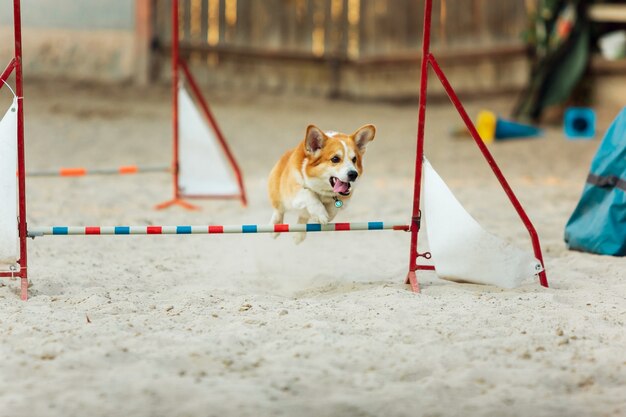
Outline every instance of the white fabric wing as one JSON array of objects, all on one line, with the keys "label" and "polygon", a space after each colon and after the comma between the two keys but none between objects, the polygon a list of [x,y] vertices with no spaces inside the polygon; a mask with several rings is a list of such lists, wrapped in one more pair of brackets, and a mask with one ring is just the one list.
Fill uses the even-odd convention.
[{"label": "white fabric wing", "polygon": [[218,141],[216,134],[196,107],[185,88],[181,86],[178,90],[179,112],[179,185],[182,196],[221,196],[240,195],[240,190],[233,169],[230,165]]},{"label": "white fabric wing", "polygon": [[493,285],[506,288],[513,288],[519,286],[523,280],[534,276],[543,270],[539,261],[530,254],[485,231],[470,214],[466,211],[428,161],[424,159],[423,172],[424,176],[422,201],[429,245],[437,275],[441,278],[459,282],[468,282]]},{"label": "white fabric wing", "polygon": [[9,271],[16,266],[19,252],[18,233],[17,190],[17,119],[18,99],[15,98],[9,109],[0,121],[0,271]]}]

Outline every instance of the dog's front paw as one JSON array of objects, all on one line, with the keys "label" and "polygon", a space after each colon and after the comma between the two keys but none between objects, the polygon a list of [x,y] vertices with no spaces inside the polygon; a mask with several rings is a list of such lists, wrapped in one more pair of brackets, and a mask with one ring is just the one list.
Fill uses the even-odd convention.
[{"label": "dog's front paw", "polygon": [[320,213],[315,213],[311,215],[311,219],[310,219],[312,223],[319,223],[324,225],[329,223],[329,217],[328,213],[324,212],[318,212]]},{"label": "dog's front paw", "polygon": [[294,232],[293,235],[293,239],[295,243],[295,244],[299,244],[303,242],[305,240],[306,236],[306,232]]}]

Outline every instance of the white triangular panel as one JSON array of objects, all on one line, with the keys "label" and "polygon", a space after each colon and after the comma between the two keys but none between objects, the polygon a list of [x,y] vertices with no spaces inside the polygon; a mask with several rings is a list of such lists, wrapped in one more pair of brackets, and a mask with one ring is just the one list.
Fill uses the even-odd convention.
[{"label": "white triangular panel", "polygon": [[9,271],[17,266],[17,261],[19,252],[18,229],[17,196],[17,118],[18,100],[16,97],[0,122],[0,271]]},{"label": "white triangular panel", "polygon": [[178,184],[182,196],[226,196],[239,195],[241,192],[233,170],[225,154],[213,129],[198,110],[185,88],[180,86],[178,90],[179,110],[179,173]]},{"label": "white triangular panel", "polygon": [[533,255],[518,248],[484,230],[472,216],[466,211],[428,161],[424,159],[423,170],[424,177],[423,188],[423,215],[426,225],[429,247],[437,274],[440,278],[460,282],[468,282],[493,285],[506,288],[518,287],[524,280],[532,277],[543,270],[541,264]]}]

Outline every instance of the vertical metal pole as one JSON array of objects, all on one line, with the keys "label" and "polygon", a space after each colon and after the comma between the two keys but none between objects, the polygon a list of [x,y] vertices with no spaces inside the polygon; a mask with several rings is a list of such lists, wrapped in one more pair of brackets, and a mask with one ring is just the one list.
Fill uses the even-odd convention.
[{"label": "vertical metal pole", "polygon": [[175,200],[179,198],[179,189],[178,185],[179,181],[179,110],[178,96],[179,74],[179,0],[172,0],[172,52],[171,56],[172,66],[172,97],[173,111],[172,115],[173,125],[173,161],[174,195]]},{"label": "vertical metal pole", "polygon": [[179,181],[179,103],[178,96],[179,74],[180,57],[179,50],[179,0],[172,0],[172,6],[171,10],[172,18],[172,32],[171,36],[172,40],[171,52],[172,70],[172,104],[173,150],[172,165],[174,195],[172,199],[163,203],[156,205],[156,209],[164,209],[174,205],[178,205],[189,210],[197,210],[199,208],[185,201],[180,198]]},{"label": "vertical metal pole", "polygon": [[21,13],[20,0],[14,0],[14,31],[15,53],[16,64],[15,68],[16,80],[16,93],[18,97],[17,129],[18,171],[19,209],[20,260],[19,261],[20,266],[21,288],[21,296],[22,300],[27,300],[28,296],[27,255],[27,231],[26,214],[25,163],[24,140],[24,97],[23,84],[22,61]]},{"label": "vertical metal pole", "polygon": [[409,261],[409,271],[407,277],[407,283],[410,283],[413,291],[418,293],[420,290],[415,271],[417,268],[417,254],[418,236],[420,225],[420,200],[423,162],[424,154],[424,136],[426,109],[427,93],[428,65],[430,52],[431,28],[432,0],[425,0],[423,37],[422,48],[418,120],[417,144],[414,186],[412,220],[411,223],[411,239]]}]

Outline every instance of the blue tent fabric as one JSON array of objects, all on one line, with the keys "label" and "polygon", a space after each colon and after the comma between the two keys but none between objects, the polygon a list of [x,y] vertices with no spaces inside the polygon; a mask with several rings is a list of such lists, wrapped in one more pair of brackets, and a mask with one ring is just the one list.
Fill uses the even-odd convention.
[{"label": "blue tent fabric", "polygon": [[580,200],[565,228],[565,241],[569,249],[601,254],[617,256],[626,256],[626,108],[624,108],[613,122],[602,141],[598,150],[592,162],[589,175]]}]

